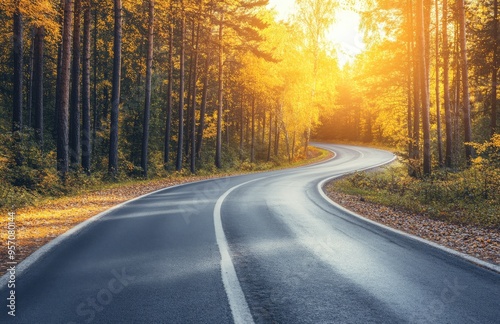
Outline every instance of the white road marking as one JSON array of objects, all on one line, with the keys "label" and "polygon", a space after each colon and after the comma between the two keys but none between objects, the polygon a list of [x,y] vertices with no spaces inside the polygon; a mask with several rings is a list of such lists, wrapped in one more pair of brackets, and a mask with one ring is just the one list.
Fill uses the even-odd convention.
[{"label": "white road marking", "polygon": [[[215,178],[213,179],[208,179],[180,184],[164,188],[151,192],[121,203],[114,206],[80,223],[66,232],[58,236],[41,247],[18,264],[16,268],[16,275],[18,279],[23,273],[44,256],[50,252],[56,247],[64,242],[68,239],[78,234],[92,225],[108,214],[130,203],[160,192],[194,184],[208,182],[223,178]],[[0,277],[0,288],[7,285],[9,278],[9,273],[6,273]]]},{"label": "white road marking", "polygon": [[[385,225],[364,217],[338,204],[328,197],[323,188],[325,187],[327,183],[334,179],[353,172],[346,173],[329,177],[319,182],[316,188],[319,193],[325,200],[336,208],[354,217],[362,220],[374,226],[397,233],[400,235],[405,236],[443,251],[466,260],[472,263],[495,272],[500,273],[500,266],[479,259],[467,254],[463,253],[457,251],[434,242],[405,232]],[[394,161],[397,157],[393,157],[393,159],[388,162],[383,163],[378,166],[381,166]],[[366,170],[371,168],[362,169],[358,171]]]},{"label": "white road marking", "polygon": [[360,154],[360,158],[363,158],[361,159],[365,158],[365,156],[363,152],[359,150],[355,149],[351,147],[348,149],[350,149]]},{"label": "white road marking", "polygon": [[217,201],[214,208],[214,220],[216,239],[221,256],[221,272],[224,286],[235,324],[252,324],[254,322],[247,303],[239,282],[234,266],[230,256],[228,244],[223,228],[221,220],[221,206],[227,196],[236,189],[242,186],[261,179],[259,178],[235,186],[226,191]]}]

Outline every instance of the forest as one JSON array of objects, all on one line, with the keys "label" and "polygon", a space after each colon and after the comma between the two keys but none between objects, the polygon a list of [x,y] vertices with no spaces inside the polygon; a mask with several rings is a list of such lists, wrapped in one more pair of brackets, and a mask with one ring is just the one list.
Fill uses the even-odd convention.
[{"label": "forest", "polygon": [[369,45],[353,64],[347,67],[338,86],[336,109],[332,109],[322,116],[322,125],[318,134],[323,138],[339,138],[367,142],[380,142],[399,147],[410,164],[410,173],[417,175],[430,175],[434,167],[459,168],[472,164],[480,151],[495,160],[498,152],[498,62],[499,50],[498,1],[424,0],[420,1],[373,1],[362,14],[366,40]]},{"label": "forest", "polygon": [[[343,141],[386,145],[395,148],[408,166],[409,175],[416,178],[430,176],[436,170],[463,170],[474,167],[494,168],[490,175],[489,192],[500,183],[498,105],[499,29],[497,0],[372,0],[366,1],[296,0],[294,13],[284,20],[277,19],[277,11],[269,7],[267,0],[101,0],[3,0],[0,5],[0,178],[2,205],[10,201],[6,196],[56,192],[92,179],[111,180],[132,177],[154,178],[177,172],[206,172],[248,164],[291,162],[308,156],[310,140]],[[346,8],[360,16],[363,50],[341,63],[342,51],[328,40],[328,31]]]}]

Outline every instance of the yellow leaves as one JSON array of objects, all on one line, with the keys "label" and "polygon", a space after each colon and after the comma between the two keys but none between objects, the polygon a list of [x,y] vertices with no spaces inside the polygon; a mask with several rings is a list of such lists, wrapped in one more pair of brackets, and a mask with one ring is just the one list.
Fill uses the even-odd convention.
[{"label": "yellow leaves", "polygon": [[[205,121],[206,125],[206,127],[203,134],[203,137],[209,139],[215,138],[217,134],[217,116],[218,112],[214,111],[212,115],[206,115]],[[224,123],[224,118],[222,121],[223,125]]]},{"label": "yellow leaves", "polygon": [[500,148],[500,134],[494,134],[491,140],[491,144],[495,147]]},{"label": "yellow leaves", "polygon": [[479,156],[479,157],[476,158],[472,160],[473,164],[479,165],[483,163],[484,161],[484,159],[483,158]]},{"label": "yellow leaves", "polygon": [[0,10],[6,13],[9,18],[11,19],[18,6],[20,12],[25,26],[36,27],[44,27],[45,31],[46,39],[52,42],[56,42],[60,36],[60,26],[57,20],[58,20],[60,14],[57,10],[57,2],[49,0],[2,0],[0,3]]},{"label": "yellow leaves", "polygon": [[490,141],[485,142],[481,144],[479,143],[466,143],[466,145],[471,145],[479,156],[472,160],[473,164],[477,166],[483,166],[487,167],[496,168],[500,167],[500,134],[494,134]]},{"label": "yellow leaves", "polygon": [[240,83],[253,95],[258,99],[258,106],[271,111],[279,101],[280,108],[279,117],[283,127],[290,135],[295,134],[298,141],[303,140],[303,134],[319,122],[320,107],[331,108],[335,97],[335,83],[338,78],[338,69],[336,60],[323,51],[315,53],[308,50],[303,37],[297,32],[297,28],[293,28],[288,25],[279,24],[271,20],[268,27],[261,32],[265,40],[260,46],[263,51],[273,51],[273,56],[279,62],[268,62],[248,52],[240,58],[244,67],[239,75]]}]

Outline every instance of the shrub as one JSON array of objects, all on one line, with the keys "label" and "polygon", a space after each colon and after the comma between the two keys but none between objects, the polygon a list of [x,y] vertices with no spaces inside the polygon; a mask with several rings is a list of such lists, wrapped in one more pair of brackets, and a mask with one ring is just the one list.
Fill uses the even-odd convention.
[{"label": "shrub", "polygon": [[52,153],[45,154],[36,143],[32,132],[27,131],[26,133],[17,133],[13,135],[0,135],[0,141],[4,144],[0,146],[0,156],[4,163],[0,170],[0,176],[6,182],[15,187],[22,187],[32,190],[39,190],[42,183],[56,174],[55,165],[52,161],[51,157]]},{"label": "shrub", "polygon": [[[494,149],[492,154],[483,156],[479,159],[474,160],[472,167],[463,171],[451,172],[447,170],[437,170],[429,177],[417,179],[407,175],[407,167],[401,164],[378,172],[358,172],[339,181],[335,186],[344,192],[361,196],[370,201],[394,207],[400,207],[418,213],[424,213],[432,217],[446,219],[451,222],[469,223],[487,226],[500,226],[500,199],[499,195],[500,189],[500,169],[493,163],[489,163],[490,159],[496,156]],[[491,144],[487,145],[491,150]]]}]

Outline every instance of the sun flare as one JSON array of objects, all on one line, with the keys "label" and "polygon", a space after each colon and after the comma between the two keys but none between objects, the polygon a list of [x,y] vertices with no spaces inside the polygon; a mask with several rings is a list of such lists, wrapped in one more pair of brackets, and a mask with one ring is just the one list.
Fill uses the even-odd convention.
[{"label": "sun flare", "polygon": [[[335,21],[326,32],[326,39],[328,42],[328,47],[335,52],[338,58],[340,66],[344,66],[347,62],[352,62],[358,54],[362,53],[365,48],[363,40],[363,34],[360,29],[361,16],[353,10],[346,8],[338,8],[335,14]],[[296,5],[295,0],[270,0],[268,7],[275,10],[277,14],[276,18],[279,22],[288,20],[290,16],[294,14],[296,10]]]}]

